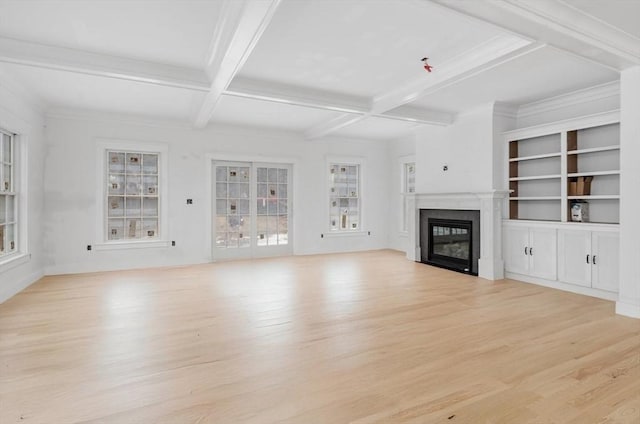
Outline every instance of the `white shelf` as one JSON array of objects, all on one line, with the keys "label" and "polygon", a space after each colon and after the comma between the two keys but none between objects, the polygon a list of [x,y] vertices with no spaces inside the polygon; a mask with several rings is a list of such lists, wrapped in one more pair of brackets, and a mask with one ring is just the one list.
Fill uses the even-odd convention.
[{"label": "white shelf", "polygon": [[522,177],[518,177],[510,178],[509,181],[529,181],[536,180],[553,179],[557,179],[561,178],[561,174],[553,174],[551,175],[542,175],[538,176]]},{"label": "white shelf", "polygon": [[573,177],[594,176],[618,175],[620,174],[620,170],[612,170],[610,171],[599,171],[589,172],[569,173],[568,176],[569,178]]},{"label": "white shelf", "polygon": [[570,200],[615,200],[620,199],[620,195],[585,195],[583,196],[568,196],[567,198]]},{"label": "white shelf", "polygon": [[533,197],[510,197],[509,200],[512,201],[531,201],[552,200],[561,200],[561,196],[537,196]]},{"label": "white shelf", "polygon": [[618,150],[620,149],[620,145],[610,145],[612,146],[608,146],[593,148],[584,149],[572,150],[567,152],[567,155],[571,155],[580,154],[591,153],[609,151]]},{"label": "white shelf", "polygon": [[562,153],[558,152],[556,153],[551,153],[536,155],[522,157],[518,157],[509,159],[510,162],[514,162],[532,160],[550,158],[556,157],[560,157]]}]

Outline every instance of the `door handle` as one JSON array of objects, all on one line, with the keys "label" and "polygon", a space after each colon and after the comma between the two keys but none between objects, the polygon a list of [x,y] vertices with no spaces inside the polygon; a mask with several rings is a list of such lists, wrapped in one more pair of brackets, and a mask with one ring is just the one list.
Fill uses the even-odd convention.
[{"label": "door handle", "polygon": [[589,264],[590,263],[589,260],[590,255],[588,253],[586,256],[586,263]]},{"label": "door handle", "polygon": [[593,255],[592,258],[592,264],[595,265],[596,265],[596,255]]},{"label": "door handle", "polygon": [[533,256],[533,249],[531,246],[529,249],[529,255]]},{"label": "door handle", "polygon": [[525,247],[524,251],[525,255],[528,255],[528,247]]}]

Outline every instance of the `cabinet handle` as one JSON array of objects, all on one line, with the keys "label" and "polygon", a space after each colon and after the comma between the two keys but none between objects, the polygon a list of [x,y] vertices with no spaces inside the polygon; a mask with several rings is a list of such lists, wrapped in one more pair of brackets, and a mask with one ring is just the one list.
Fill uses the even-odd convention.
[{"label": "cabinet handle", "polygon": [[528,255],[528,247],[525,247],[524,251],[525,255]]},{"label": "cabinet handle", "polygon": [[590,263],[589,260],[590,255],[588,253],[586,256],[586,263],[589,264]]},{"label": "cabinet handle", "polygon": [[533,256],[533,249],[531,246],[529,249],[529,255]]},{"label": "cabinet handle", "polygon": [[596,255],[593,255],[592,258],[592,264],[595,265],[596,265]]}]

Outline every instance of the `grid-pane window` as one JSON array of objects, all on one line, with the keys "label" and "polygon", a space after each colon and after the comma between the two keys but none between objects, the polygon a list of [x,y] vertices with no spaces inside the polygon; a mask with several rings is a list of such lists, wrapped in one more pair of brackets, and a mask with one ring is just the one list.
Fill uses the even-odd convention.
[{"label": "grid-pane window", "polygon": [[330,211],[329,221],[331,231],[352,231],[360,229],[360,165],[356,164],[340,164],[333,163],[329,165]]},{"label": "grid-pane window", "polygon": [[160,208],[159,197],[159,153],[136,152],[108,150],[106,155],[107,165],[107,185],[106,194],[107,200],[106,239],[110,241],[157,239],[159,235]]},{"label": "grid-pane window", "polygon": [[216,174],[216,246],[222,248],[250,248],[251,224],[250,193],[251,166],[216,166],[215,170]]},{"label": "grid-pane window", "polygon": [[404,163],[404,193],[415,193],[415,163]]},{"label": "grid-pane window", "polygon": [[406,195],[411,193],[415,193],[415,162],[403,163],[402,174],[402,185],[401,189],[402,205],[401,231],[407,232],[408,228],[407,216],[408,210],[408,199]]},{"label": "grid-pane window", "polygon": [[0,130],[0,257],[2,257],[17,252],[18,247],[17,232],[17,202],[15,178],[15,163],[16,157],[15,152],[14,135]]},{"label": "grid-pane window", "polygon": [[288,244],[288,169],[275,167],[258,167],[256,172],[257,180],[257,195],[256,199],[257,225],[257,246],[263,246],[284,245]]}]

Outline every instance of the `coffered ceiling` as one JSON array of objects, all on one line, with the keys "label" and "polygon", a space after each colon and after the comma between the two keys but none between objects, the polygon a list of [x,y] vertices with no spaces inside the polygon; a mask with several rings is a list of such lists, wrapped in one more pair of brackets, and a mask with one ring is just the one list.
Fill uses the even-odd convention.
[{"label": "coffered ceiling", "polygon": [[[640,32],[635,24],[640,14],[640,0],[482,0],[470,1],[446,0],[99,0],[0,0],[0,75],[28,88],[50,110],[74,108],[171,119],[200,128],[221,123],[299,132],[311,141],[328,135],[370,139],[395,139],[422,125],[449,125],[458,113],[496,100],[516,106],[618,79],[620,69],[640,64]],[[424,72],[420,58],[428,56],[434,72]]]}]

